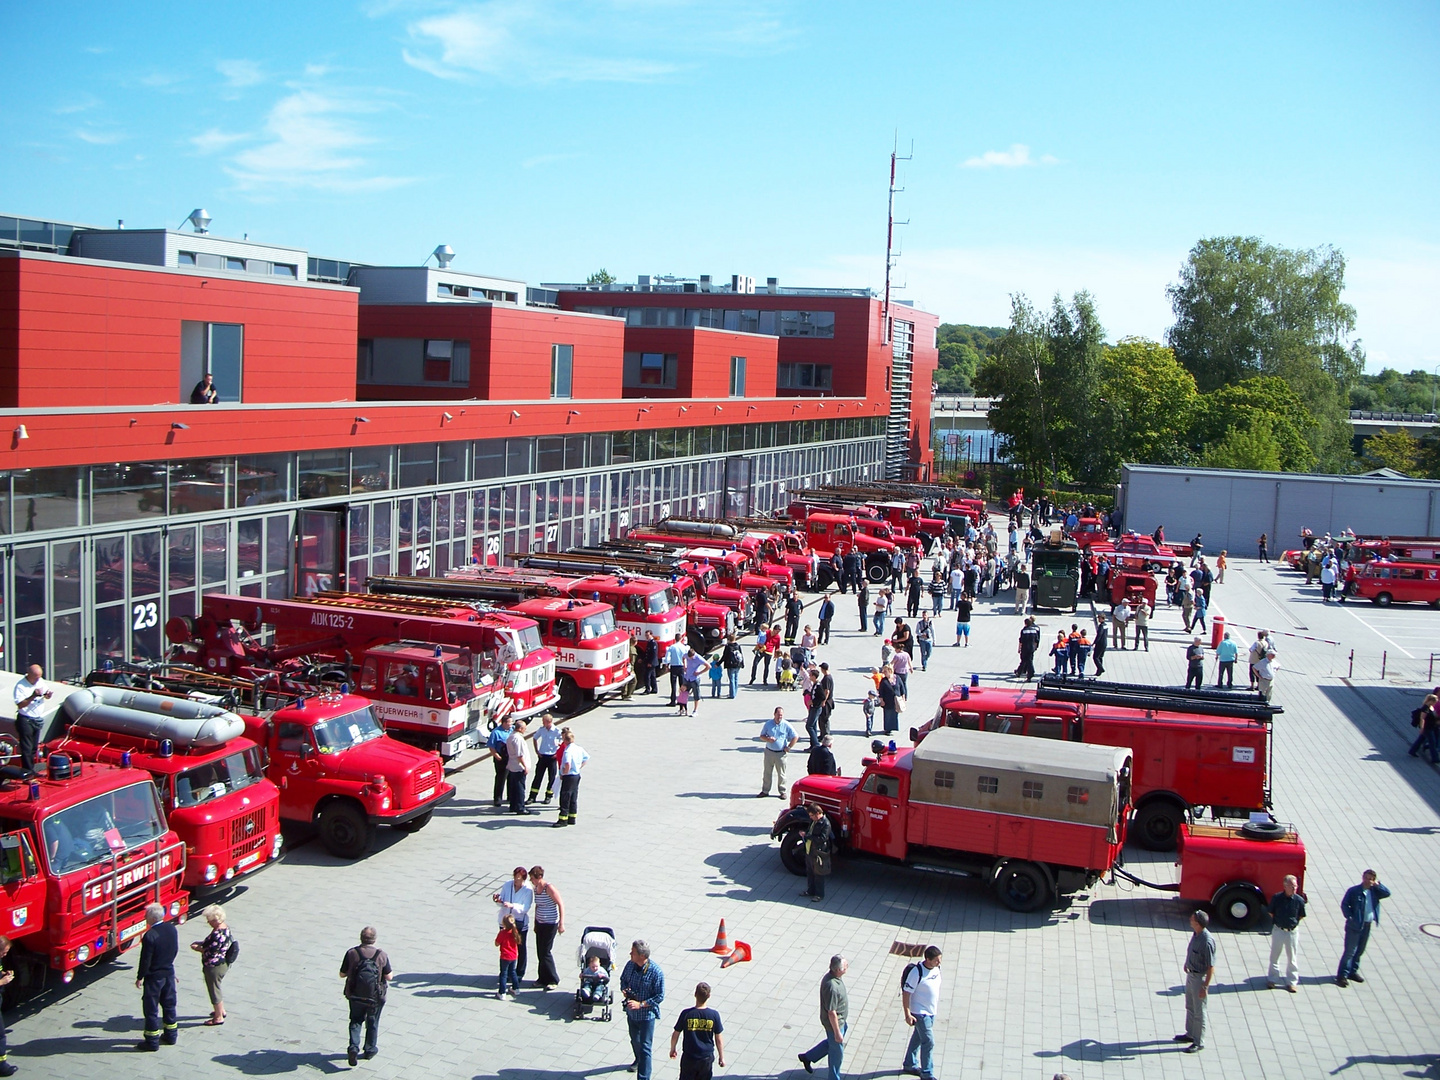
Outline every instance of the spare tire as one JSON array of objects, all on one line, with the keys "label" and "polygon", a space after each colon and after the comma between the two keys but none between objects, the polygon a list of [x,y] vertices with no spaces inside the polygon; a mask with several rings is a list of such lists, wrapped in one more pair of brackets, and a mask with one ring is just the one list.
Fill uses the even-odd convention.
[{"label": "spare tire", "polygon": [[1248,839],[1262,841],[1268,841],[1282,839],[1289,835],[1289,831],[1285,826],[1275,822],[1259,822],[1249,821],[1242,825],[1240,831],[1243,836]]}]

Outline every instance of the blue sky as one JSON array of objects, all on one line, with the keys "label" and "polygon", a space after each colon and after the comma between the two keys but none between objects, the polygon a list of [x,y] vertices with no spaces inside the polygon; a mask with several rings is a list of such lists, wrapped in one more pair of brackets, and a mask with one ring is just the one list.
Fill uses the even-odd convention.
[{"label": "blue sky", "polygon": [[0,211],[105,225],[174,226],[196,205],[210,210],[214,232],[305,247],[314,254],[372,262],[418,263],[441,241],[457,249],[456,268],[540,281],[578,280],[602,265],[627,281],[639,273],[778,276],[783,284],[882,285],[887,155],[897,134],[915,158],[901,166],[899,294],[953,322],[1004,323],[1012,291],[1045,304],[1054,293],[1090,288],[1109,334],[1160,337],[1171,319],[1164,289],[1197,238],[1241,232],[1294,248],[1333,244],[1349,257],[1348,291],[1372,365],[1435,368],[1440,359],[1430,315],[1440,295],[1440,6],[1435,3],[1126,5],[637,0],[307,3],[297,4],[8,4],[0,28],[12,45],[0,83],[7,152],[0,164]]}]

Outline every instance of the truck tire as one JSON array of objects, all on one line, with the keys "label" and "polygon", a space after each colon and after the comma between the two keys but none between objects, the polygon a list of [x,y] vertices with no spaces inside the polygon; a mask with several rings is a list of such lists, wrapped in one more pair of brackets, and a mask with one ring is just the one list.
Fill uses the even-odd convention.
[{"label": "truck tire", "polygon": [[1257,888],[1248,884],[1231,884],[1225,886],[1217,893],[1213,905],[1216,916],[1223,925],[1234,930],[1242,931],[1251,929],[1258,923],[1265,908],[1265,899]]},{"label": "truck tire", "polygon": [[1250,840],[1266,841],[1282,839],[1289,835],[1289,830],[1283,825],[1277,822],[1257,822],[1247,821],[1240,828],[1241,835]]},{"label": "truck tire", "polygon": [[13,736],[5,735],[0,735],[0,766],[9,765],[19,761],[19,751],[18,744]]},{"label": "truck tire", "polygon": [[1016,861],[1005,865],[996,878],[994,887],[998,900],[1010,910],[1023,913],[1033,912],[1047,905],[1050,900],[1050,886],[1045,874],[1039,867],[1030,862]]},{"label": "truck tire", "polygon": [[319,836],[323,845],[332,855],[347,859],[357,859],[369,852],[374,836],[374,827],[370,824],[362,810],[352,802],[336,800],[322,810],[318,819]]},{"label": "truck tire", "polygon": [[393,827],[404,832],[411,833],[418,832],[431,822],[433,815],[433,810],[432,810],[402,823],[398,823]]},{"label": "truck tire", "polygon": [[889,580],[891,576],[891,566],[878,560],[873,560],[866,563],[865,572],[867,580],[872,584],[880,584]]},{"label": "truck tire", "polygon": [[558,679],[558,696],[557,709],[564,716],[572,716],[580,710],[584,703],[584,694],[572,677],[568,675],[560,675]]},{"label": "truck tire", "polygon": [[795,828],[786,832],[781,840],[780,856],[782,864],[788,871],[797,876],[806,876],[806,867],[804,846],[805,840],[805,829]]},{"label": "truck tire", "polygon": [[1392,595],[1387,592],[1381,592],[1374,597],[1373,603],[1381,607],[1387,607],[1391,605],[1393,601]]},{"label": "truck tire", "polygon": [[1133,823],[1133,836],[1139,846],[1151,851],[1171,851],[1176,847],[1184,812],[1180,805],[1166,800],[1159,800],[1148,803],[1136,812]]}]

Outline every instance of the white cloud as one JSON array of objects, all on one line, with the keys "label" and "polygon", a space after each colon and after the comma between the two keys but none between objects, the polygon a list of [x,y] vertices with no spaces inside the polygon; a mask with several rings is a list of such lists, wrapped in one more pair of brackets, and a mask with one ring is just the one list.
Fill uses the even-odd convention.
[{"label": "white cloud", "polygon": [[388,190],[411,182],[411,178],[366,175],[369,162],[356,151],[375,142],[353,118],[375,110],[370,104],[312,90],[299,90],[278,101],[265,119],[266,142],[236,154],[226,169],[244,191],[289,188],[306,188],[348,193]]},{"label": "white cloud", "polygon": [[794,39],[771,3],[753,0],[728,4],[720,14],[714,8],[671,0],[598,0],[585,4],[563,4],[550,0],[488,0],[416,19],[407,26],[410,42],[401,52],[405,63],[441,78],[462,80],[483,76],[514,82],[654,82],[678,73],[706,55],[769,52],[786,46]]},{"label": "white cloud", "polygon": [[1002,151],[992,150],[965,160],[961,166],[965,168],[1009,168],[1058,164],[1058,158],[1048,154],[1035,158],[1031,158],[1030,149],[1026,144],[1014,143],[1008,150]]},{"label": "white cloud", "polygon": [[201,154],[208,154],[224,149],[251,136],[243,133],[227,133],[214,128],[190,138],[190,142]]},{"label": "white cloud", "polygon": [[102,104],[101,100],[93,96],[87,94],[80,100],[72,103],[54,107],[53,112],[61,115],[74,114],[90,110]]},{"label": "white cloud", "polygon": [[242,88],[259,84],[265,80],[265,75],[259,63],[244,59],[218,61],[215,68],[226,80],[228,86],[232,88]]},{"label": "white cloud", "polygon": [[104,132],[87,129],[80,129],[75,132],[75,136],[85,142],[94,145],[113,145],[123,140],[126,136],[120,132]]},{"label": "white cloud", "polygon": [[185,76],[181,74],[174,74],[162,72],[154,72],[138,79],[140,85],[153,89],[166,89],[184,80]]}]

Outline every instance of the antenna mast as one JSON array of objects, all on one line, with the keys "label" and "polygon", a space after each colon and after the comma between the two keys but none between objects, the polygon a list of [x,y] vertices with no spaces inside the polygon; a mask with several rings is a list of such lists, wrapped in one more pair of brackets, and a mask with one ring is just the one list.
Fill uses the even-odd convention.
[{"label": "antenna mast", "polygon": [[882,343],[889,343],[891,339],[890,305],[891,301],[891,273],[899,254],[894,249],[894,230],[897,225],[908,225],[909,221],[896,222],[894,218],[894,205],[896,193],[905,191],[896,185],[896,162],[902,160],[907,161],[913,159],[913,139],[911,143],[910,153],[903,157],[898,155],[898,132],[890,156],[890,168],[887,213],[887,235],[885,269],[885,284],[882,311]]}]

